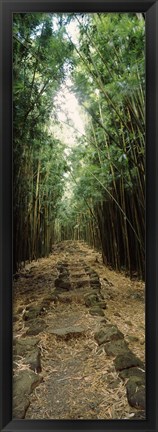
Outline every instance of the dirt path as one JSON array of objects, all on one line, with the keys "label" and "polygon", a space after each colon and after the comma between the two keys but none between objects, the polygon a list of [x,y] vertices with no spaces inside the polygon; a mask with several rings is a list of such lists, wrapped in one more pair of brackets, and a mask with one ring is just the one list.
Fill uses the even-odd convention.
[{"label": "dirt path", "polygon": [[[31,419],[120,419],[144,418],[144,382],[141,375],[144,369],[144,283],[137,281],[132,281],[124,275],[113,271],[103,266],[100,254],[81,242],[63,242],[56,246],[49,257],[26,265],[14,281],[14,309],[13,313],[14,329],[14,392],[13,417]],[[114,361],[124,354],[121,366]],[[123,363],[132,351],[133,357],[127,358],[124,367]],[[127,371],[125,376],[119,376],[123,371]],[[126,376],[129,370],[133,377]]]}]

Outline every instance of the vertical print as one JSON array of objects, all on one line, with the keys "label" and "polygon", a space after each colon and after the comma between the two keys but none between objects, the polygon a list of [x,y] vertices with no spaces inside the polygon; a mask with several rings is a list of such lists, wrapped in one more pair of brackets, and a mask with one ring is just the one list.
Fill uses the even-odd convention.
[{"label": "vertical print", "polygon": [[144,298],[145,282],[145,19],[142,13],[30,13],[13,13],[13,249],[13,418],[91,420],[145,419],[145,302]]}]

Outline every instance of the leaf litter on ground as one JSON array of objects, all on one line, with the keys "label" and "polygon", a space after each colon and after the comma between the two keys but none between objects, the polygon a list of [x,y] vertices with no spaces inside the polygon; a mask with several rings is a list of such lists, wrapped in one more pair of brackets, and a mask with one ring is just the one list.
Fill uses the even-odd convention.
[{"label": "leaf litter on ground", "polygon": [[[94,341],[94,335],[101,322],[101,318],[97,316],[91,316],[84,304],[83,288],[66,293],[71,297],[72,303],[52,303],[43,317],[46,322],[53,327],[75,324],[85,326],[85,332],[79,337],[73,337],[66,340],[58,338],[54,335],[47,332],[47,328],[40,333],[40,341],[38,345],[41,351],[42,374],[43,380],[30,396],[31,402],[26,414],[26,419],[108,419],[130,419],[137,411],[128,404],[126,393],[125,381],[120,380],[113,364],[113,357],[107,356],[104,350]],[[71,267],[75,262],[78,266],[83,263],[98,273],[101,283],[101,291],[107,300],[107,308],[104,314],[109,323],[116,324],[127,340],[130,348],[140,359],[144,361],[145,352],[145,316],[144,293],[144,282],[137,280],[130,280],[125,274],[114,271],[103,265],[101,255],[82,242],[71,242],[71,253],[69,253],[70,241],[63,244],[57,245],[55,251],[47,258],[42,258],[32,263],[27,263],[21,273],[32,275],[28,278],[19,278],[14,284],[13,306],[14,314],[18,315],[18,320],[13,323],[15,339],[24,338],[29,327],[23,320],[23,312],[18,313],[19,308],[25,309],[28,304],[36,303],[36,306],[54,287],[54,282],[58,274],[57,267],[58,262],[68,262]],[[16,360],[16,372],[28,366],[23,358]],[[137,341],[132,338],[128,340],[129,336],[137,337]]]}]

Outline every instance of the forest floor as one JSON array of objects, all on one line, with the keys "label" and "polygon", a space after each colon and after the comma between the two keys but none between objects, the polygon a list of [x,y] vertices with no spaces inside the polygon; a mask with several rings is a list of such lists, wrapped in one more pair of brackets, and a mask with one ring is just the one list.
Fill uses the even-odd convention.
[{"label": "forest floor", "polygon": [[123,273],[114,271],[103,265],[100,253],[92,249],[83,242],[66,241],[55,245],[49,257],[40,259],[27,264],[16,276],[14,280],[13,295],[13,369],[14,373],[13,386],[13,418],[40,419],[125,419],[144,418],[145,413],[144,398],[145,324],[144,282],[135,279],[131,280]]}]

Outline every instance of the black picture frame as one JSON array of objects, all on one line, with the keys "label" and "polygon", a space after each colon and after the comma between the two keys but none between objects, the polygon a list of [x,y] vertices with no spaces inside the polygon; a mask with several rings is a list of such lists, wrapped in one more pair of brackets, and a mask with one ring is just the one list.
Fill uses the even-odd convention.
[{"label": "black picture frame", "polygon": [[[1,316],[0,329],[1,345],[0,368],[1,373],[0,384],[0,430],[8,432],[15,431],[57,431],[74,430],[83,432],[87,430],[126,431],[140,431],[153,432],[158,430],[158,394],[158,369],[157,365],[158,359],[158,322],[157,318],[158,306],[158,275],[157,271],[158,245],[158,229],[156,224],[158,213],[158,150],[157,146],[158,126],[158,0],[123,0],[119,1],[111,0],[100,0],[99,2],[92,0],[83,1],[71,0],[45,1],[41,0],[15,1],[0,0],[0,25],[1,85],[1,135],[0,158],[0,173],[1,177],[0,188],[0,273],[1,281],[0,298]],[[146,366],[147,370],[146,389],[147,399],[146,420],[108,420],[75,420],[12,420],[12,13],[17,12],[38,12],[36,11],[69,12],[75,11],[84,12],[142,12],[146,14]]]}]

